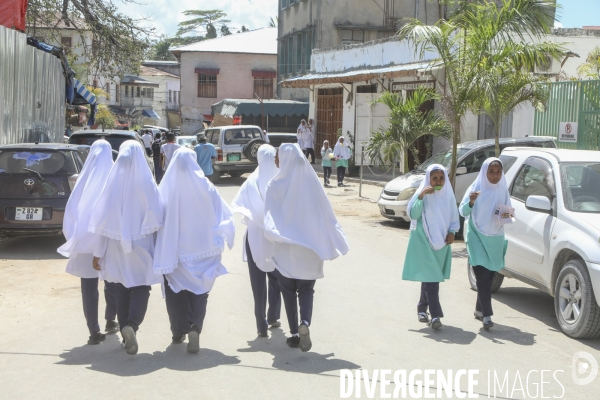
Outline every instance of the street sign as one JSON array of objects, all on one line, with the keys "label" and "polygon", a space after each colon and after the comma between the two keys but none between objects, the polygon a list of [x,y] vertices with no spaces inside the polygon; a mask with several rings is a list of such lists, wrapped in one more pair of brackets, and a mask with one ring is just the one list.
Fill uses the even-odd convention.
[{"label": "street sign", "polygon": [[398,82],[392,84],[392,92],[407,91],[411,91],[419,89],[434,89],[436,84],[432,81],[425,81],[423,82],[416,82],[404,83]]},{"label": "street sign", "polygon": [[577,143],[577,139],[578,123],[576,122],[560,122],[558,141],[561,142],[573,143]]}]

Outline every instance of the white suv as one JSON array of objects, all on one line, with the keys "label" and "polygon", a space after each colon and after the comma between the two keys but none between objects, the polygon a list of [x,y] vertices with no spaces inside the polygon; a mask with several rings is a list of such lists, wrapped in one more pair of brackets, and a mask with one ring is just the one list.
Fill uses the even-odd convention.
[{"label": "white suv", "polygon": [[[565,334],[577,338],[594,338],[600,335],[600,152],[556,149],[508,148],[500,155],[505,164],[506,175],[516,220],[513,224],[505,225],[505,232],[508,243],[506,258],[506,267],[501,273],[508,277],[515,278],[540,289],[554,296],[555,310],[559,326]],[[500,287],[502,275],[497,274],[494,291]],[[471,270],[469,276],[472,287],[474,282]]]}]

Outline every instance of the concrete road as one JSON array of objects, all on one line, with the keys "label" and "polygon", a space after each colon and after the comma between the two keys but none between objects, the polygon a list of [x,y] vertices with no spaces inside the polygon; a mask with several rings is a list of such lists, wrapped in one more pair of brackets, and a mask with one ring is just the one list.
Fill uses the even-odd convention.
[{"label": "concrete road", "polygon": [[[437,396],[440,376],[456,379],[462,392],[470,389],[481,397],[520,398],[598,399],[600,377],[583,387],[574,383],[572,361],[576,352],[585,352],[600,362],[600,340],[578,341],[561,334],[554,315],[552,298],[536,289],[509,279],[494,297],[495,329],[486,333],[472,316],[476,294],[468,286],[464,243],[455,243],[452,278],[441,286],[441,300],[445,315],[443,329],[435,332],[417,321],[416,312],[420,284],[400,280],[409,231],[407,225],[384,221],[378,214],[374,202],[381,188],[367,187],[362,192],[373,201],[357,199],[356,187],[328,191],[352,247],[348,255],[326,263],[325,278],[316,283],[314,319],[310,330],[314,348],[306,354],[285,344],[288,327],[282,311],[282,329],[273,329],[269,338],[256,338],[252,297],[246,264],[241,261],[244,227],[238,221],[235,248],[225,252],[223,261],[230,273],[218,280],[209,298],[208,311],[201,339],[201,352],[197,355],[186,354],[185,345],[170,345],[171,334],[160,286],[153,287],[148,312],[138,334],[140,350],[137,356],[128,356],[119,345],[119,337],[112,335],[98,347],[85,345],[88,335],[81,306],[79,280],[63,272],[67,262],[54,251],[63,242],[59,237],[13,239],[0,243],[0,387],[1,398],[74,399],[90,398],[155,399],[177,398],[216,399],[335,399],[346,393],[356,398],[356,386],[341,393],[340,369],[370,378],[359,383],[360,398],[382,398],[395,393],[394,373],[398,381],[396,396],[423,398],[424,370],[442,370],[430,376],[431,393],[438,398],[446,398],[446,391]],[[243,179],[224,180],[218,190],[230,202]],[[578,376],[584,376],[595,367],[591,361],[578,367]],[[393,381],[381,393],[382,382]],[[453,398],[463,395],[454,391]]]}]

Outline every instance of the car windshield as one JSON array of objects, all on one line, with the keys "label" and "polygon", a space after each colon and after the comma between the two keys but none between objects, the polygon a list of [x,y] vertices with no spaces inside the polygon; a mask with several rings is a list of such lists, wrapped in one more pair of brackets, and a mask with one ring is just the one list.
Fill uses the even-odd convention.
[{"label": "car windshield", "polygon": [[68,176],[77,174],[77,170],[72,156],[70,151],[60,151],[43,149],[37,150],[31,150],[0,150],[0,176],[7,174],[24,174],[39,173],[45,175],[51,175]]},{"label": "car windshield", "polygon": [[260,131],[257,129],[251,129],[247,128],[243,129],[230,129],[225,132],[224,141],[224,145],[235,145],[246,144],[252,140],[252,139],[261,138]]},{"label": "car windshield", "polygon": [[561,178],[564,189],[565,207],[570,211],[585,213],[600,213],[600,163],[593,162],[587,163],[561,163]]},{"label": "car windshield", "polygon": [[[94,135],[74,135],[69,138],[69,144],[75,144],[92,145],[95,141],[100,139],[102,136]],[[119,151],[120,146],[124,141],[128,140],[132,140],[135,138],[128,136],[105,136],[104,139],[109,142],[113,150]]]},{"label": "car windshield", "polygon": [[[450,168],[452,160],[452,148],[450,148],[438,153],[425,161],[415,169],[419,172],[425,172],[428,166],[432,164],[440,164],[444,166],[447,170]],[[467,153],[473,149],[465,147],[459,147],[457,150],[457,160]]]},{"label": "car windshield", "polygon": [[193,140],[195,140],[195,137],[180,137],[178,138],[177,139],[177,144],[179,144],[181,146],[191,146]]}]

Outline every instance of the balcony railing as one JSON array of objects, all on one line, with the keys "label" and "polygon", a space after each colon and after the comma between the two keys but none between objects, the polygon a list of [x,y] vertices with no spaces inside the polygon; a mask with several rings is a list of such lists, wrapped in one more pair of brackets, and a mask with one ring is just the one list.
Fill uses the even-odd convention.
[{"label": "balcony railing", "polygon": [[121,97],[120,102],[121,107],[130,108],[139,107],[143,107],[152,106],[153,104],[153,99],[151,99],[143,97]]},{"label": "balcony railing", "polygon": [[167,103],[165,110],[168,111],[172,111],[179,112],[180,110],[180,104],[176,103]]}]

